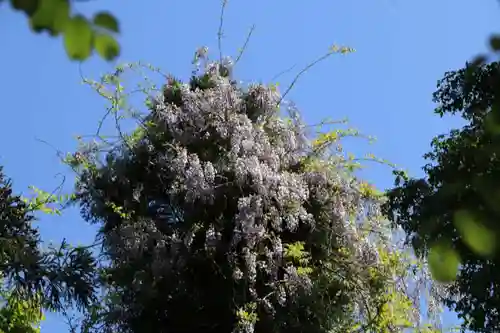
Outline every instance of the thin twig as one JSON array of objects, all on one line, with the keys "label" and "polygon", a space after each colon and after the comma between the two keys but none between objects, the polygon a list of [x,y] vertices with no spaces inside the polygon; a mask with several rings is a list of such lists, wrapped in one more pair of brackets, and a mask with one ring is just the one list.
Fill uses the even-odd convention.
[{"label": "thin twig", "polygon": [[106,111],[99,121],[98,120],[98,125],[95,136],[100,138],[101,137],[100,132],[101,134],[102,127],[108,116],[112,113],[113,109],[112,107],[108,107],[106,110]]},{"label": "thin twig", "polygon": [[270,81],[272,82],[274,81],[279,77],[289,72],[294,68],[297,66],[295,65],[293,65],[287,69],[280,72],[274,76],[272,77]]},{"label": "thin twig", "polygon": [[331,51],[320,57],[308,65],[299,72],[292,81],[288,88],[285,91],[278,103],[279,106],[283,100],[291,90],[294,86],[300,77],[308,70],[320,62],[324,60],[336,52]]},{"label": "thin twig", "polygon": [[81,80],[82,78],[83,83],[85,83],[85,78],[83,74],[82,66],[82,62],[80,61],[78,64],[79,69],[79,73]]},{"label": "thin twig", "polygon": [[218,33],[218,45],[220,62],[222,62],[223,55],[222,48],[223,27],[224,21],[224,17],[225,9],[227,5],[228,0],[222,0],[221,12],[220,15]]},{"label": "thin twig", "polygon": [[310,124],[311,125],[306,124],[300,126],[303,128],[307,128],[314,127],[331,125],[340,124],[344,124],[348,122],[347,118],[342,120],[335,121],[335,120],[330,121],[326,121],[318,123]]},{"label": "thin twig", "polygon": [[238,54],[238,55],[235,61],[235,65],[240,60],[246,49],[250,39],[255,29],[255,23],[251,28],[248,34],[247,35],[244,43]]},{"label": "thin twig", "polygon": [[56,154],[58,158],[62,161],[64,161],[64,153],[60,150],[56,148],[51,144],[43,139],[36,138],[34,139],[40,142],[45,144],[56,151]]}]

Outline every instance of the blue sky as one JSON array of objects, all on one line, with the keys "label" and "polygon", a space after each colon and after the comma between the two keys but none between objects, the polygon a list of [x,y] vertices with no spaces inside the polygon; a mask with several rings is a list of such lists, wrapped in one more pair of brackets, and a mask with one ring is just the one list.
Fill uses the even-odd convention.
[{"label": "blue sky", "polygon": [[[354,47],[358,52],[345,56],[334,56],[311,70],[301,79],[289,96],[298,104],[308,121],[314,122],[327,117],[339,119],[348,117],[352,126],[378,138],[376,145],[366,146],[361,140],[354,150],[362,152],[370,152],[406,168],[414,175],[418,175],[423,162],[421,156],[428,149],[431,137],[459,124],[453,119],[442,120],[433,115],[431,96],[437,81],[445,71],[458,68],[477,53],[485,50],[488,34],[500,30],[500,10],[496,1],[448,0],[404,1],[400,0],[300,1],[229,0],[225,21],[224,54],[235,55],[252,24],[257,26],[245,54],[237,68],[239,78],[246,81],[268,81],[276,74],[296,64],[298,69],[325,52],[332,43]],[[66,189],[70,190],[73,176],[59,161],[52,148],[36,139],[42,139],[61,151],[72,151],[75,147],[74,135],[92,133],[104,111],[105,102],[88,88],[80,84],[78,65],[67,60],[60,40],[33,35],[21,15],[2,9],[0,13],[2,50],[0,57],[0,89],[2,100],[3,125],[0,134],[0,162],[13,180],[18,191],[25,191],[30,184],[49,191],[58,186],[64,174],[67,178]],[[198,46],[207,45],[213,52],[217,52],[217,33],[220,2],[216,0],[151,1],[97,1],[78,3],[77,10],[89,15],[99,9],[109,9],[120,19],[122,26],[121,42],[123,49],[119,62],[145,61],[184,78],[190,71],[193,52]],[[84,223],[74,209],[61,218],[43,217],[39,223],[44,240],[59,240],[63,237],[74,243],[87,243],[93,239],[94,228]],[[389,187],[392,181],[389,169],[373,166],[365,172],[366,179],[383,188]],[[85,75],[96,78],[112,67],[96,57],[82,65]],[[49,314],[41,333],[68,332],[61,318]],[[282,87],[293,78],[293,72],[278,79]],[[446,322],[451,323],[455,320],[453,314],[446,314]]]}]

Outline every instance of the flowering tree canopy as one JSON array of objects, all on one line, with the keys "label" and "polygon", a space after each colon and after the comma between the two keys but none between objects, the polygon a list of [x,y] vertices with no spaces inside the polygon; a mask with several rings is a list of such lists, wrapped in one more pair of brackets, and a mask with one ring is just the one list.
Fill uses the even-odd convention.
[{"label": "flowering tree canopy", "polygon": [[[74,155],[69,162],[78,172],[77,196],[85,219],[99,224],[105,263],[103,267],[104,303],[91,310],[84,326],[89,330],[113,332],[393,332],[419,325],[419,305],[417,285],[425,270],[412,261],[408,253],[400,251],[391,239],[391,230],[379,210],[383,197],[349,171],[353,161],[342,155],[338,140],[347,132],[337,131],[312,135],[293,104],[284,100],[276,86],[259,84],[244,86],[232,79],[232,61],[209,62],[205,52],[198,52],[196,59],[204,62],[204,68],[193,75],[188,84],[169,76],[161,93],[148,99],[149,111],[142,117],[136,130],[129,135],[119,130],[119,141],[103,154],[99,145],[91,145]],[[121,105],[119,100],[111,98],[113,105]]]}]

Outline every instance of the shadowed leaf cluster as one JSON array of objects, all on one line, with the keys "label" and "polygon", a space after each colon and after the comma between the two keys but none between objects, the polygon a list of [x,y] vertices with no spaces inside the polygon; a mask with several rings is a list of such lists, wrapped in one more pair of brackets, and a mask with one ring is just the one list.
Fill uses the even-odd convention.
[{"label": "shadowed leaf cluster", "polygon": [[42,245],[38,232],[32,224],[35,220],[25,201],[19,196],[13,194],[11,183],[5,177],[0,167],[0,273],[2,277],[2,284],[6,289],[6,293],[2,292],[1,299],[5,303],[0,311],[1,323],[5,320],[7,326],[0,326],[6,332],[12,332],[5,328],[17,321],[26,323],[22,316],[34,321],[42,319],[31,316],[33,307],[40,314],[41,309],[46,309],[58,311],[74,303],[80,309],[89,305],[94,298],[95,267],[94,260],[89,251],[84,248],[71,248],[64,242],[56,248],[42,249]]}]

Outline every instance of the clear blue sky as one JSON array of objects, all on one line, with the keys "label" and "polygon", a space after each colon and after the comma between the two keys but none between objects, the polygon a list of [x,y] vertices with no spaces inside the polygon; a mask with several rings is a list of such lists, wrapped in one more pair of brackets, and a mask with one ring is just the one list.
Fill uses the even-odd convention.
[{"label": "clear blue sky", "polygon": [[[333,42],[353,47],[358,51],[351,55],[334,57],[311,70],[298,84],[290,96],[304,112],[308,121],[316,121],[325,117],[350,119],[351,124],[366,133],[378,137],[378,142],[374,146],[361,148],[405,167],[415,176],[423,163],[421,156],[428,148],[431,138],[457,124],[455,120],[441,120],[432,113],[433,107],[431,96],[437,81],[445,71],[458,68],[478,52],[485,50],[488,33],[500,30],[500,10],[496,1],[450,0],[304,1],[230,0],[225,21],[224,53],[233,55],[242,44],[251,25],[256,23],[256,29],[248,49],[237,70],[239,77],[245,81],[269,80],[276,74],[295,64],[300,68],[325,51]],[[23,16],[1,9],[0,14],[0,38],[2,49],[0,56],[0,90],[3,127],[0,133],[0,162],[9,176],[13,178],[16,190],[23,191],[32,184],[47,190],[55,189],[61,179],[57,174],[68,176],[67,189],[71,188],[72,175],[59,162],[52,148],[36,140],[43,139],[62,151],[73,151],[75,146],[73,135],[93,133],[103,111],[104,101],[80,83],[78,65],[67,60],[62,48],[62,41],[32,35]],[[123,52],[120,61],[145,61],[184,78],[190,71],[193,52],[198,46],[207,45],[216,53],[216,37],[220,7],[219,0],[151,1],[94,1],[77,4],[77,10],[89,15],[99,9],[109,9],[120,19],[123,31],[121,41]],[[62,218],[43,217],[39,224],[45,240],[60,240],[63,236],[75,243],[92,241],[94,229],[83,222],[76,211],[71,211]],[[390,174],[386,168],[372,167],[365,174],[368,179],[384,189],[392,184]],[[87,75],[96,78],[111,67],[95,57],[82,67]],[[50,314],[42,329],[42,333],[68,332],[61,318]],[[285,85],[293,76],[280,77],[280,85]],[[447,314],[447,322],[453,322],[455,316]]]}]

